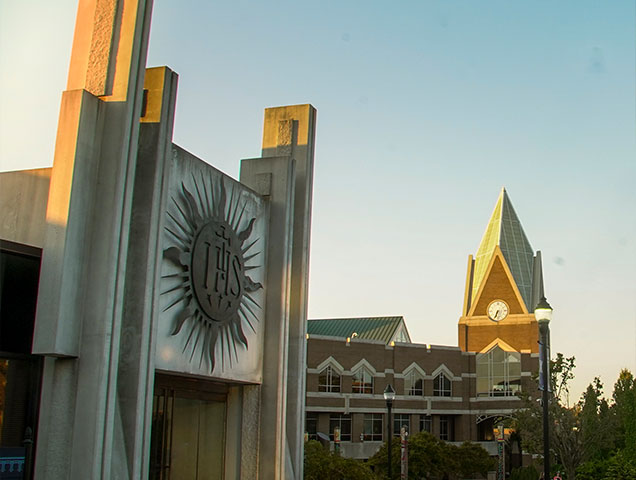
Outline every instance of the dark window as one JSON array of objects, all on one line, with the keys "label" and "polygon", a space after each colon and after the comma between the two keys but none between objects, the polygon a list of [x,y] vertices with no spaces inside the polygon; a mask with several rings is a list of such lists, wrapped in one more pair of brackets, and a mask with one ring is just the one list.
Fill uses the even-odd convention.
[{"label": "dark window", "polygon": [[442,415],[444,416],[440,416],[440,439],[448,441],[454,441],[454,417],[452,416]]},{"label": "dark window", "polygon": [[410,432],[410,414],[393,414],[393,434],[399,436],[401,432],[401,427],[405,427],[407,432]]},{"label": "dark window", "polygon": [[494,432],[493,430],[494,426],[492,417],[482,421],[478,425],[478,441],[491,441],[495,440]]},{"label": "dark window", "polygon": [[413,370],[405,377],[405,394],[413,396],[419,396],[423,395],[423,381],[419,373]]},{"label": "dark window", "polygon": [[435,376],[434,382],[433,395],[436,396],[451,397],[451,381],[441,372],[436,378]]},{"label": "dark window", "polygon": [[[31,354],[36,305],[39,280],[40,257],[19,252],[21,245],[3,241],[0,253],[0,351],[23,354]],[[11,250],[3,248],[8,245]],[[30,247],[36,253],[34,248]]]},{"label": "dark window", "polygon": [[336,370],[331,366],[327,366],[324,370],[320,372],[319,377],[319,392],[326,392],[337,393],[341,391],[341,381],[340,376]]},{"label": "dark window", "polygon": [[317,431],[318,417],[318,413],[314,412],[306,412],[306,431],[308,434],[308,440],[317,440]]},{"label": "dark window", "polygon": [[432,431],[432,417],[429,415],[420,415],[420,431],[425,431],[429,433],[433,432]]},{"label": "dark window", "polygon": [[336,427],[340,428],[340,441],[351,441],[351,418],[349,414],[341,414],[337,413],[330,415],[330,427],[329,425],[330,440],[334,441],[334,430]]},{"label": "dark window", "polygon": [[366,441],[383,441],[383,414],[375,414],[364,414],[364,423],[363,427],[364,439]]},{"label": "dark window", "polygon": [[[42,358],[31,354],[39,278],[41,249],[0,240],[0,450],[1,478],[21,478],[23,472],[32,472],[33,447],[36,442],[36,434],[39,405]],[[3,468],[14,464],[14,472],[21,471],[14,476]]]},{"label": "dark window", "polygon": [[373,394],[373,377],[370,371],[364,367],[362,367],[353,374],[352,383],[352,392],[354,393]]}]

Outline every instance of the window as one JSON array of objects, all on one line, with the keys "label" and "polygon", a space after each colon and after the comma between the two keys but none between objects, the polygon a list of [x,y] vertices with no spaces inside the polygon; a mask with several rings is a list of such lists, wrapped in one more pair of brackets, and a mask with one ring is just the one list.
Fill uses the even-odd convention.
[{"label": "window", "polygon": [[429,433],[433,432],[432,431],[432,417],[429,415],[420,415],[420,431],[425,431]]},{"label": "window", "polygon": [[395,336],[393,340],[395,342],[410,343],[405,331],[401,328],[397,334]]},{"label": "window", "polygon": [[433,395],[436,396],[451,397],[451,381],[447,378],[445,374],[441,373],[434,379]]},{"label": "window", "polygon": [[334,413],[330,415],[330,427],[329,425],[330,440],[334,441],[334,428],[340,428],[340,441],[351,441],[351,416],[347,414]]},{"label": "window", "polygon": [[352,381],[352,389],[353,393],[373,394],[373,377],[371,373],[367,368],[361,367],[353,374]]},{"label": "window", "polygon": [[477,392],[478,396],[514,396],[517,392],[521,391],[521,357],[519,353],[515,352],[506,352],[497,345],[487,352],[477,356]]},{"label": "window", "polygon": [[454,420],[453,416],[449,416],[443,415],[445,416],[440,416],[440,440],[450,441],[454,441]]},{"label": "window", "polygon": [[363,437],[365,441],[383,441],[383,414],[364,414]]},{"label": "window", "polygon": [[341,388],[341,382],[339,373],[331,366],[327,366],[319,375],[319,392],[330,392],[335,393],[340,392]]},{"label": "window", "polygon": [[306,429],[305,429],[308,434],[308,440],[317,440],[317,433],[318,413],[314,412],[307,412],[306,415]]},{"label": "window", "polygon": [[423,395],[423,379],[416,370],[411,370],[405,378],[405,394],[413,396],[417,395],[419,396]]},{"label": "window", "polygon": [[410,432],[410,414],[393,414],[393,435],[399,436],[401,432],[401,428],[404,426],[407,432]]}]

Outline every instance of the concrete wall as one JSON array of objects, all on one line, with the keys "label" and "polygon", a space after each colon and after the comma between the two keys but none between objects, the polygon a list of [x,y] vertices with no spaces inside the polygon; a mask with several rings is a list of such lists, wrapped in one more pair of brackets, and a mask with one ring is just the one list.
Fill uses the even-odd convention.
[{"label": "concrete wall", "polygon": [[0,173],[0,239],[41,248],[43,246],[46,227],[45,219],[51,172],[52,168],[44,168]]}]

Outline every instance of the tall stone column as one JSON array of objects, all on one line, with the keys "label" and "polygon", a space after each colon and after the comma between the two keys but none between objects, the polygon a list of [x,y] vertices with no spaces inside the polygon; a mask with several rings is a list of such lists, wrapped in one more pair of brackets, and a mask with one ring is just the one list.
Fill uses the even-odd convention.
[{"label": "tall stone column", "polygon": [[33,347],[33,353],[45,355],[35,475],[39,479],[61,479],[125,478],[112,473],[114,439],[122,434],[116,430],[118,376],[126,264],[128,260],[128,241],[142,99],[143,82],[152,2],[144,0],[81,0],[79,4],[67,90],[63,93],[46,217],[46,226]]},{"label": "tall stone column", "polygon": [[[278,349],[276,358],[272,355],[266,339],[261,407],[260,478],[303,478],[303,459],[307,307],[310,237],[316,110],[310,105],[298,105],[265,109],[262,158],[243,161],[241,172],[241,181],[263,195],[270,195],[268,178],[292,174],[290,198],[285,201],[282,192],[278,198],[270,197],[271,215],[275,219],[277,208],[283,208],[284,202],[291,202],[290,206],[285,206],[285,215],[290,215],[291,233],[270,224],[270,248],[278,248],[279,243],[278,235],[290,235],[291,247],[288,270],[284,285],[289,289],[279,300],[271,299],[284,305],[283,311],[276,322],[280,327],[276,334],[281,336],[275,340]],[[271,321],[269,311],[271,305],[268,300],[267,322]],[[272,335],[272,331],[268,325],[266,335]],[[270,261],[268,268],[275,268]]]}]

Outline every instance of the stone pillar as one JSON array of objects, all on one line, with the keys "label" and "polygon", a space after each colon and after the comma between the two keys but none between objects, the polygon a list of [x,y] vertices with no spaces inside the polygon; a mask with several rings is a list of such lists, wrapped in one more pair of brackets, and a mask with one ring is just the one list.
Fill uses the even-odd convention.
[{"label": "stone pillar", "polygon": [[270,230],[268,262],[268,291],[263,384],[261,388],[259,470],[259,478],[302,478],[304,434],[307,299],[315,129],[316,111],[310,104],[265,109],[262,158],[242,161],[240,181],[270,200]]},{"label": "stone pillar", "polygon": [[266,109],[263,138],[263,158],[278,155],[288,155],[296,161],[294,203],[290,317],[289,334],[288,373],[287,400],[287,438],[290,451],[290,464],[298,479],[303,477],[304,416],[305,398],[307,310],[310,241],[311,227],[311,211],[313,191],[313,171],[315,143],[316,111],[310,104]]},{"label": "stone pillar", "polygon": [[115,426],[119,414],[117,404],[119,359],[130,219],[142,98],[143,81],[150,21],[151,0],[82,0],[79,4],[67,91],[63,93],[46,217],[46,226],[33,347],[33,353],[45,355],[35,475],[39,479],[76,479],[113,478],[113,444],[124,436]]},{"label": "stone pillar", "polygon": [[[258,444],[258,458],[249,458],[259,463],[248,467],[252,472],[257,468],[259,478],[277,479],[292,478],[285,475],[286,448],[286,401],[288,366],[288,342],[290,315],[292,231],[294,179],[294,161],[289,157],[271,157],[242,161],[240,181],[269,200],[270,218],[267,258],[267,288],[264,332],[263,378],[260,392],[252,388],[244,392],[249,403],[260,412],[260,438]],[[253,397],[259,393],[261,397],[257,400]],[[252,404],[258,400],[258,406]],[[249,478],[243,474],[240,478]],[[250,433],[244,430],[244,434]]]},{"label": "stone pillar", "polygon": [[159,305],[155,287],[159,284],[162,256],[161,243],[167,186],[169,177],[166,166],[170,162],[178,75],[166,67],[146,69],[144,88],[146,99],[142,113],[130,228],[128,240],[128,254],[125,272],[125,296],[120,339],[115,424],[119,437],[113,441],[112,478],[148,478],[155,366],[155,341]]}]

